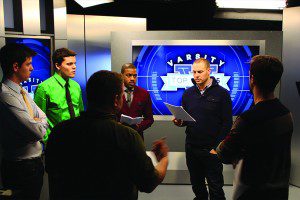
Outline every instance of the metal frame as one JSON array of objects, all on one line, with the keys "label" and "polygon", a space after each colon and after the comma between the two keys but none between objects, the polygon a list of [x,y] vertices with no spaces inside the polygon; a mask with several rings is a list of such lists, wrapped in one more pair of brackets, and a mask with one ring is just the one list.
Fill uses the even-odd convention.
[{"label": "metal frame", "polygon": [[53,53],[54,45],[54,40],[52,36],[46,36],[42,35],[38,36],[34,35],[22,35],[10,34],[6,34],[4,38],[4,42],[5,42],[5,38],[25,38],[42,39],[49,39],[50,41],[50,61],[51,67],[50,65],[51,70],[51,74],[52,76],[54,72],[52,60],[51,58]]},{"label": "metal frame", "polygon": [[[260,47],[259,50],[259,54],[265,54],[265,40],[132,40],[132,46],[153,45],[168,45],[172,46],[191,45],[209,45],[213,46],[224,45],[248,45],[252,46],[255,45]],[[154,115],[154,119],[159,121],[164,120],[169,121],[173,119],[175,117],[172,115]],[[237,116],[233,116],[234,120]]]}]

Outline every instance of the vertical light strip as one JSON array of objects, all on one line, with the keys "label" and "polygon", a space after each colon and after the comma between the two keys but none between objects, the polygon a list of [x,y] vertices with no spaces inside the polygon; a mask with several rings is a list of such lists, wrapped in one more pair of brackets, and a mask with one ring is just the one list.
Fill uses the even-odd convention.
[{"label": "vertical light strip", "polygon": [[59,8],[54,8],[54,17],[55,35],[55,39],[67,39],[67,33],[66,26],[67,28],[66,21],[66,7],[61,7]]},{"label": "vertical light strip", "polygon": [[[5,10],[4,17],[4,22],[5,28],[10,28],[14,29],[15,28],[14,25],[14,19],[15,15],[14,17],[13,5],[13,1],[2,0],[3,2],[3,10],[1,9],[2,14]],[[1,2],[0,4],[2,4]],[[1,16],[1,12],[0,14]]]},{"label": "vertical light strip", "polygon": [[41,34],[40,21],[40,11],[39,0],[22,0],[22,7],[23,25],[23,30],[24,34],[33,35],[39,35]]},{"label": "vertical light strip", "polygon": [[219,8],[231,8],[250,9],[259,9],[282,10],[285,6],[285,0],[216,0],[217,4]]},{"label": "vertical light strip", "polygon": [[0,0],[0,37],[3,37],[5,34],[5,27],[4,12],[4,4],[3,0]]},{"label": "vertical light strip", "polygon": [[[4,4],[3,0],[0,0],[0,48],[5,45],[5,37],[4,39],[5,34],[5,30],[4,13]],[[0,68],[0,82],[2,81],[3,75],[1,65]],[[2,156],[1,153],[0,151],[0,153],[0,160]],[[0,184],[1,186],[1,181]],[[0,175],[1,177],[1,173]]]},{"label": "vertical light strip", "polygon": [[64,0],[53,0],[54,16],[54,31],[55,45],[55,49],[63,47],[65,47],[67,48],[68,41],[67,40],[67,20],[66,1]]}]

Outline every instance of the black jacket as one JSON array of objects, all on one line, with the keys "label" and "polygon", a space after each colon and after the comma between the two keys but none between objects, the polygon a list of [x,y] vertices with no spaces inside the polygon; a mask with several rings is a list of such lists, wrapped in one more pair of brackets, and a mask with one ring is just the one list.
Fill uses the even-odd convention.
[{"label": "black jacket", "polygon": [[48,141],[45,155],[46,167],[49,178],[49,190],[51,199],[98,199],[117,200],[121,199],[128,200],[132,200],[137,199],[137,190],[145,192],[150,192],[156,187],[158,179],[158,174],[152,163],[151,159],[146,155],[144,144],[138,133],[132,129],[116,122],[114,115],[107,113],[102,113],[95,110],[89,110],[85,113],[82,113],[80,117],[62,122],[55,126],[51,133]]},{"label": "black jacket", "polygon": [[213,80],[212,84],[202,95],[196,85],[187,89],[184,93],[182,97],[182,105],[185,110],[197,121],[195,122],[188,122],[183,124],[187,126],[186,131],[186,143],[203,148],[208,149],[215,148],[219,143],[229,132],[232,125],[232,105],[230,96],[227,90],[219,85],[214,77],[211,77]]},{"label": "black jacket", "polygon": [[222,162],[229,164],[241,160],[238,166],[237,177],[236,183],[238,183],[234,193],[235,199],[288,199],[288,193],[291,159],[291,140],[293,129],[293,122],[290,111],[276,99],[265,101],[260,102],[237,118],[230,133],[217,149],[218,155]]}]

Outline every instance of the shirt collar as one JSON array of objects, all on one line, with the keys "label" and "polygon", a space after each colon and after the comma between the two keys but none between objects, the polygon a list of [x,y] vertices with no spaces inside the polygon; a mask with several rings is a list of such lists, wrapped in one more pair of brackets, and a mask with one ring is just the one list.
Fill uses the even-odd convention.
[{"label": "shirt collar", "polygon": [[203,90],[200,91],[204,91],[207,90],[210,86],[211,88],[212,84],[213,80],[211,79],[210,78],[210,83],[206,86],[205,87]]},{"label": "shirt collar", "polygon": [[132,89],[128,89],[125,85],[124,87],[124,91],[128,91],[133,92],[134,90],[134,86]]},{"label": "shirt collar", "polygon": [[203,90],[200,90],[198,86],[197,87],[201,94],[203,94],[208,88],[212,86],[214,79],[210,77],[210,83],[206,86],[205,87]]},{"label": "shirt collar", "polygon": [[20,94],[21,89],[21,85],[19,85],[16,83],[8,79],[6,79],[3,83],[16,92],[16,93]]},{"label": "shirt collar", "polygon": [[54,77],[62,87],[65,87],[66,81],[65,79],[64,79],[59,75],[55,72],[53,76],[54,76]]}]

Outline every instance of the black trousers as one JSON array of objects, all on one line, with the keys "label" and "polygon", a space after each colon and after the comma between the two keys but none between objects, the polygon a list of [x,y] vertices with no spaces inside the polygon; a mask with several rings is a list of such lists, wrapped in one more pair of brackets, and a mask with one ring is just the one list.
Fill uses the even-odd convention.
[{"label": "black trousers", "polygon": [[209,200],[224,200],[225,196],[224,192],[222,188],[224,184],[223,176],[222,171],[223,173],[223,166],[221,162],[217,156],[209,153],[211,149],[205,149],[198,147],[193,146],[189,144],[186,144],[186,158],[187,164],[190,174],[190,178],[192,186],[193,191],[196,196],[195,200],[208,200],[208,193],[205,182],[205,177],[208,183],[209,195]]},{"label": "black trousers", "polygon": [[41,158],[37,158],[33,159],[28,159],[20,161],[10,161],[3,159],[2,162],[1,170],[3,185],[5,189],[9,189],[13,190],[14,195],[14,199],[18,199],[16,200],[22,199],[22,200],[26,199],[31,200],[39,200],[42,187],[43,184],[44,166]]}]

